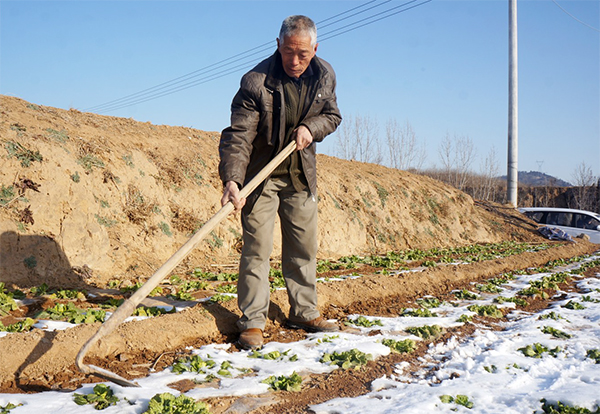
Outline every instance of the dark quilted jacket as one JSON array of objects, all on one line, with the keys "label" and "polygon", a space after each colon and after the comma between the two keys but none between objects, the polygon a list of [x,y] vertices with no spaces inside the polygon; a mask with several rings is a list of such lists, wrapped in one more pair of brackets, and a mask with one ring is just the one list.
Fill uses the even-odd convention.
[{"label": "dark quilted jacket", "polygon": [[[285,131],[285,109],[284,94],[280,76],[282,72],[281,59],[278,50],[272,56],[264,60],[242,77],[240,88],[233,99],[231,110],[231,125],[222,132],[219,148],[220,159],[219,172],[222,182],[233,181],[244,186],[282,149]],[[338,127],[342,119],[337,104],[335,89],[336,85],[335,73],[329,63],[315,56],[311,62],[314,75],[310,79],[303,117],[300,123],[311,131],[315,143],[321,141]],[[314,143],[300,152],[302,167],[312,194],[316,194],[316,149]],[[263,188],[263,184],[248,197],[245,209],[251,209]]]}]

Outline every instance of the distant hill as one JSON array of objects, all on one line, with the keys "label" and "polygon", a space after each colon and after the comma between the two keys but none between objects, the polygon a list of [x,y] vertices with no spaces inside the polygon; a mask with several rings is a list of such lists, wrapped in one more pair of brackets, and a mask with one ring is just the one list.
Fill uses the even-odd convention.
[{"label": "distant hill", "polygon": [[[535,171],[531,171],[527,172],[523,171],[518,171],[518,179],[519,183],[526,185],[535,186],[543,186],[566,187],[571,187],[573,184],[560,179],[541,172]],[[503,180],[507,179],[506,175],[499,177]]]}]

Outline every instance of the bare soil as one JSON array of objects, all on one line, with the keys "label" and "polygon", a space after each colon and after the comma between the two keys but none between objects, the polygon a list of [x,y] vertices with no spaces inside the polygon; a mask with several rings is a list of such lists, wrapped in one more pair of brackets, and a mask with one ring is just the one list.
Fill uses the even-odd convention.
[{"label": "bare soil", "polygon": [[[221,187],[217,174],[219,134],[182,127],[158,126],[131,120],[40,106],[12,97],[0,96],[0,191],[0,279],[10,291],[17,289],[27,292],[25,305],[0,319],[6,325],[59,303],[73,302],[77,307],[90,307],[108,298],[124,298],[124,293],[111,287],[145,281],[205,222],[218,211]],[[331,260],[350,255],[376,255],[398,250],[454,247],[506,241],[548,243],[537,234],[535,224],[508,206],[480,203],[461,192],[429,178],[376,165],[347,161],[319,155],[319,260]],[[448,296],[452,290],[514,270],[544,265],[550,261],[594,252],[599,247],[579,238],[576,243],[551,242],[551,248],[460,265],[438,265],[417,273],[381,274],[378,267],[359,267],[361,278],[319,284],[319,308],[325,317],[342,320],[347,314],[396,315],[425,295]],[[151,368],[162,370],[186,352],[185,347],[236,341],[236,302],[193,302],[182,312],[123,324],[91,350],[87,361],[132,379],[147,375]],[[37,329],[0,338],[0,392],[36,392],[53,389],[74,389],[82,383],[97,380],[81,374],[73,364],[78,350],[100,325],[82,324],[68,330],[50,332]],[[237,412],[236,407],[256,406],[256,412],[305,412],[308,405],[339,396],[367,393],[370,381],[389,372],[397,361],[406,359],[416,364],[415,356],[393,355],[372,362],[365,370],[312,376],[301,394],[276,393],[276,398],[214,399],[213,412]],[[238,217],[230,216],[173,273],[189,280],[194,269],[215,272],[236,272],[241,232]],[[285,329],[282,324],[289,309],[285,291],[274,291],[265,340],[290,342],[304,337],[304,332]],[[29,289],[45,284],[52,288],[81,288],[97,296],[83,300],[59,300],[48,295],[34,296]],[[175,285],[165,281],[162,296],[147,299],[147,305],[174,302],[164,295],[175,292]],[[197,298],[213,294],[219,282],[193,294]],[[276,233],[273,259],[275,267],[280,250],[280,236]],[[469,325],[445,335],[469,335]],[[172,387],[183,389],[191,384],[177,384]],[[345,273],[336,270],[323,276]]]}]

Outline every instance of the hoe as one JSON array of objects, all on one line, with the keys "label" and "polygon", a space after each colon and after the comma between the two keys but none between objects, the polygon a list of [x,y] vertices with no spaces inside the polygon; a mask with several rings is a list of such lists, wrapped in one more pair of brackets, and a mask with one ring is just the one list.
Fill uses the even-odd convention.
[{"label": "hoe", "polygon": [[[102,324],[98,330],[84,345],[80,350],[76,358],[76,366],[85,374],[92,374],[126,387],[140,387],[137,383],[126,379],[110,371],[97,366],[84,364],[84,357],[92,346],[102,338],[108,335],[118,327],[125,319],[131,315],[139,303],[172,271],[218,224],[234,210],[233,204],[229,201],[210,219],[181,247],[129,298]],[[285,158],[289,156],[296,148],[296,142],[292,141],[272,160],[245,186],[240,190],[240,197],[245,198],[265,180]]]}]

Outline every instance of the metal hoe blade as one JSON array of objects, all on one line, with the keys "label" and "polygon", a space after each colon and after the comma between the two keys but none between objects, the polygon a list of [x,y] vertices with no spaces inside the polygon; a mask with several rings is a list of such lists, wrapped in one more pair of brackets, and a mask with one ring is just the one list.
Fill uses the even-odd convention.
[{"label": "metal hoe blade", "polygon": [[[218,224],[234,210],[233,204],[229,201],[208,221],[136,291],[131,297],[121,304],[111,316],[102,324],[98,330],[84,345],[80,350],[76,358],[76,366],[85,374],[95,375],[125,387],[140,387],[137,383],[126,379],[112,372],[102,368],[84,363],[85,356],[92,346],[102,338],[108,335],[120,325],[125,319],[131,315],[139,303],[150,294],[150,293]],[[272,160],[245,186],[240,190],[240,198],[245,198],[261,184],[275,169],[286,158],[296,149],[296,142],[294,141],[289,144]]]}]

